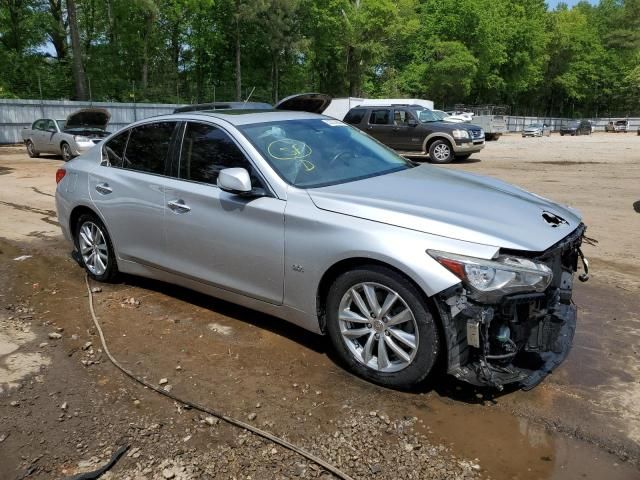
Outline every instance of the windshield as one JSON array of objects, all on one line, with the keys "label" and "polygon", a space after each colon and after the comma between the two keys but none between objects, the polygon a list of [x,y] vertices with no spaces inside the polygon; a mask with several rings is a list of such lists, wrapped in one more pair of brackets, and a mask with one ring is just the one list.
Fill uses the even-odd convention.
[{"label": "windshield", "polygon": [[437,119],[439,120],[443,120],[447,117],[449,116],[446,112],[438,110],[433,110],[432,112]]},{"label": "windshield", "polygon": [[306,119],[279,121],[246,125],[239,128],[280,176],[289,183],[299,188],[310,188],[348,182],[411,168],[413,163],[398,155],[362,132],[339,121],[330,119]]},{"label": "windshield", "polygon": [[578,127],[580,124],[580,122],[576,121],[575,122],[571,122],[567,125],[570,127]]},{"label": "windshield", "polygon": [[417,113],[420,122],[422,123],[426,123],[439,121],[442,119],[439,115],[432,111],[428,109],[418,110]]},{"label": "windshield", "polygon": [[60,129],[60,130],[64,130],[66,122],[66,120],[57,119],[56,121]]},{"label": "windshield", "polygon": [[625,121],[616,121],[616,125],[626,125],[627,122]]},{"label": "windshield", "polygon": [[530,128],[542,128],[542,124],[536,123],[532,124],[531,124],[527,127]]}]

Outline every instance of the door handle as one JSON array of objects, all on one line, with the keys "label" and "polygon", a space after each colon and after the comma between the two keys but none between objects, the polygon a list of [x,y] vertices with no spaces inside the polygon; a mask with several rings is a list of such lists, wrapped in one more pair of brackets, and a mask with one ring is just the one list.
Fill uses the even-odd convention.
[{"label": "door handle", "polygon": [[112,188],[107,184],[109,183],[100,183],[95,186],[96,191],[99,193],[104,195],[112,193]]},{"label": "door handle", "polygon": [[167,205],[170,209],[176,213],[186,213],[190,211],[192,209],[187,205],[186,205],[182,199],[178,199],[176,200],[172,200],[167,203]]}]

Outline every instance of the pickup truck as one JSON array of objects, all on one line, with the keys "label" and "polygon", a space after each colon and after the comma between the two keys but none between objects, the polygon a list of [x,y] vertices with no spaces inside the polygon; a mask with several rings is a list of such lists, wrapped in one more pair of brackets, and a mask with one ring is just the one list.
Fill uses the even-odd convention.
[{"label": "pickup truck", "polygon": [[37,157],[42,153],[48,153],[61,155],[64,161],[68,161],[90,149],[111,133],[105,129],[111,117],[106,109],[89,108],[79,110],[68,116],[66,120],[46,118],[36,120],[31,127],[23,129],[22,137],[30,157]]}]

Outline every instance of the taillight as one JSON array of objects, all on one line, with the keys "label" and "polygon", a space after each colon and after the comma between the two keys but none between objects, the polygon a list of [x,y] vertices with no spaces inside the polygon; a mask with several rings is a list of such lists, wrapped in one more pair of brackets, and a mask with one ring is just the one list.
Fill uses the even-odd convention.
[{"label": "taillight", "polygon": [[56,171],[56,182],[57,184],[63,179],[66,174],[66,170],[62,168],[61,168]]}]

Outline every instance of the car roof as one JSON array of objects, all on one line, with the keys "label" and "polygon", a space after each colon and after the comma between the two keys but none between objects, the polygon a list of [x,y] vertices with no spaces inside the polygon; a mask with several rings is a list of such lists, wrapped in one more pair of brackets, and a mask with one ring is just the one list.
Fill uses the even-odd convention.
[{"label": "car roof", "polygon": [[359,109],[373,109],[388,108],[401,107],[410,108],[429,109],[421,105],[415,104],[397,104],[375,105],[360,105],[352,108],[352,110]]},{"label": "car roof", "polygon": [[230,109],[224,110],[207,110],[184,112],[177,113],[148,118],[132,125],[133,127],[138,123],[145,123],[149,121],[178,120],[205,120],[208,118],[213,118],[223,120],[235,126],[278,121],[312,119],[323,119],[332,118],[322,115],[299,111],[289,111],[270,109],[259,109],[255,110],[245,109],[238,110]]}]

